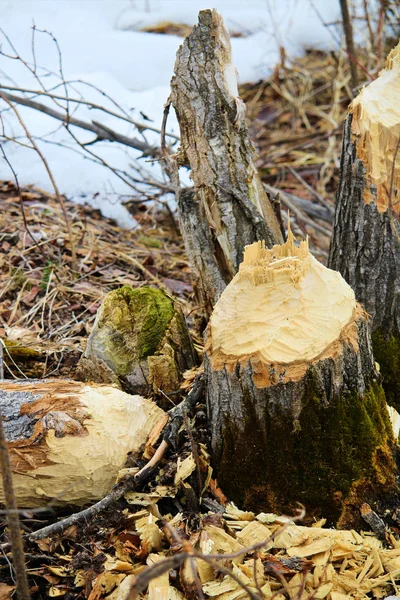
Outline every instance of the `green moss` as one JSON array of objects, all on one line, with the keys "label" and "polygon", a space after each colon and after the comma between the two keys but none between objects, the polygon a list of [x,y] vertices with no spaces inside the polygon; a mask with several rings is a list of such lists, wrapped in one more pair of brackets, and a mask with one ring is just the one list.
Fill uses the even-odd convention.
[{"label": "green moss", "polygon": [[40,284],[40,288],[45,291],[46,291],[52,272],[54,268],[54,264],[50,261],[49,260],[43,270],[41,279]]},{"label": "green moss", "polygon": [[22,346],[17,342],[12,340],[6,339],[2,339],[6,347],[5,358],[7,361],[7,353],[13,360],[21,362],[32,360],[36,360],[42,358],[43,356],[40,352],[32,348]]},{"label": "green moss", "polygon": [[12,283],[11,285],[12,289],[20,289],[26,281],[27,279],[26,273],[21,268],[17,268],[12,271],[11,275]]},{"label": "green moss", "polygon": [[157,248],[159,249],[163,247],[163,242],[155,238],[149,236],[141,235],[143,236],[139,236],[138,241],[143,244],[147,247],[153,248]]},{"label": "green moss", "polygon": [[242,430],[232,423],[227,423],[223,432],[224,446],[222,458],[217,476],[224,492],[240,505],[253,510],[292,511],[298,502],[304,503],[308,515],[319,514],[337,522],[343,509],[343,502],[356,482],[366,480],[380,483],[376,490],[382,489],[383,481],[387,481],[388,486],[394,486],[394,479],[388,480],[387,465],[380,464],[378,449],[386,449],[386,456],[392,453],[393,435],[386,408],[385,396],[382,387],[374,381],[363,396],[355,392],[341,395],[328,404],[311,367],[305,380],[303,407],[299,420],[290,419],[279,403],[273,403],[273,419],[269,413],[267,397],[263,417],[255,409],[249,393],[244,390],[244,419]]},{"label": "green moss", "polygon": [[375,359],[379,363],[382,376],[382,384],[385,391],[387,402],[400,412],[400,338],[393,336],[385,337],[382,332],[378,330],[372,334],[372,340]]},{"label": "green moss", "polygon": [[112,368],[119,375],[126,375],[133,360],[142,360],[155,353],[161,342],[174,314],[173,300],[162,291],[157,289],[146,287],[135,289],[128,286],[123,286],[117,290],[110,292],[104,300],[97,323],[98,329],[95,345],[101,349],[101,354],[106,355],[112,362]]}]

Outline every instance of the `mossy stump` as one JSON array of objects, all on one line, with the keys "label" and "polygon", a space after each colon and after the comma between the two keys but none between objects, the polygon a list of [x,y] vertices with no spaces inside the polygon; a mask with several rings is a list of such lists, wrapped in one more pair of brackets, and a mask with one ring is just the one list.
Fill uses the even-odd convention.
[{"label": "mossy stump", "polygon": [[377,79],[363,89],[350,106],[344,129],[339,185],[336,204],[336,211],[329,258],[329,266],[339,271],[354,290],[358,300],[369,314],[374,354],[380,366],[382,381],[388,403],[400,410],[400,225],[400,154],[399,150],[400,132],[400,109],[398,101],[400,90],[400,43],[389,55],[386,66]]},{"label": "mossy stump", "polygon": [[224,492],[241,507],[258,511],[293,512],[298,502],[304,504],[308,516],[323,516],[342,527],[356,526],[360,519],[359,509],[362,502],[374,503],[397,495],[396,465],[394,460],[395,442],[384,394],[376,367],[365,313],[356,302],[352,291],[339,274],[327,269],[309,254],[306,242],[296,247],[290,233],[288,243],[268,250],[257,244],[248,247],[238,274],[224,291],[211,317],[206,355],[207,406],[212,435],[213,458],[218,480]]},{"label": "mossy stump", "polygon": [[134,289],[128,286],[124,286],[107,294],[97,314],[94,326],[88,339],[87,348],[78,365],[77,376],[80,380],[115,384],[126,392],[143,395],[175,392],[179,389],[183,372],[196,365],[196,355],[184,317],[178,303],[161,290],[149,287]]}]

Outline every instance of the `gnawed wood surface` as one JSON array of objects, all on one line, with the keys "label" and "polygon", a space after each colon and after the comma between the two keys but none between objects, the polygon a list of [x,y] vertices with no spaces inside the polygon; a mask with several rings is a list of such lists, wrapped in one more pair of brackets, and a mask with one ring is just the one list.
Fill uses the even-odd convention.
[{"label": "gnawed wood surface", "polygon": [[[90,385],[68,380],[1,382],[0,387],[0,403],[10,454],[16,498],[19,507],[45,506],[50,503],[60,506],[68,504],[83,505],[100,499],[108,493],[115,482],[118,472],[124,465],[129,453],[137,454],[155,426],[165,417],[165,413],[154,403],[140,396],[129,395],[113,387],[94,384]],[[0,488],[0,504],[4,497]]]},{"label": "gnawed wood surface", "polygon": [[256,244],[246,249],[245,259],[236,276],[223,293],[211,316],[206,356],[207,405],[212,434],[213,458],[219,483],[226,494],[244,508],[281,511],[293,509],[296,502],[303,502],[308,513],[327,517],[344,525],[353,525],[360,520],[358,508],[360,502],[372,500],[381,494],[397,494],[394,438],[383,392],[375,365],[365,313],[355,302],[353,292],[340,275],[331,271],[310,257],[306,242],[296,249],[290,235],[286,244],[268,250]]},{"label": "gnawed wood surface", "polygon": [[339,271],[354,290],[357,298],[368,312],[373,335],[374,354],[381,367],[383,382],[388,401],[398,407],[400,390],[398,371],[400,367],[400,196],[400,151],[400,111],[398,101],[400,86],[400,44],[389,55],[385,69],[376,80],[363,89],[350,106],[349,115],[345,123],[335,218],[328,266]]},{"label": "gnawed wood surface", "polygon": [[[176,157],[179,164],[189,164],[197,200],[201,205],[199,211],[191,213],[190,219],[206,219],[212,243],[210,250],[217,263],[221,281],[228,283],[236,273],[243,256],[244,245],[263,239],[269,247],[281,240],[281,233],[273,210],[258,175],[254,161],[254,149],[250,139],[245,121],[245,107],[238,94],[236,71],[232,61],[230,39],[221,16],[214,10],[204,10],[199,12],[199,21],[178,51],[171,86],[171,99],[180,124],[181,144],[180,152]],[[212,305],[220,295],[220,287],[217,282],[210,298],[210,283],[205,289],[201,281],[209,277],[207,265],[201,263],[191,250],[190,235],[193,225],[186,226],[186,214],[181,209],[181,220],[187,249],[202,300]],[[214,266],[209,276],[214,278]]]}]

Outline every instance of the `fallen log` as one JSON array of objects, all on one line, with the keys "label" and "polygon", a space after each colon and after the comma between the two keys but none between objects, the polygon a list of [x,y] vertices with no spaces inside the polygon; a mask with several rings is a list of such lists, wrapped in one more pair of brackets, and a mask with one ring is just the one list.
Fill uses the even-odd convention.
[{"label": "fallen log", "polygon": [[[81,506],[101,499],[108,493],[114,484],[119,471],[124,465],[129,454],[137,454],[145,443],[151,431],[167,418],[163,410],[150,400],[137,396],[131,396],[111,386],[87,384],[68,380],[46,380],[38,381],[4,382],[0,383],[0,409],[3,415],[5,432],[10,456],[16,500],[19,508],[31,508],[49,505],[55,506],[70,505]],[[3,490],[0,486],[0,503],[4,502]]]},{"label": "fallen log", "polygon": [[260,242],[248,246],[238,273],[224,291],[211,316],[206,353],[205,370],[208,412],[212,436],[213,456],[219,482],[225,493],[241,507],[274,512],[292,511],[297,502],[304,503],[308,516],[324,516],[342,526],[351,526],[360,521],[359,504],[398,494],[394,456],[395,442],[384,395],[375,366],[365,312],[356,301],[352,290],[339,273],[326,268],[309,253],[307,240],[297,247],[289,230],[288,242],[269,250]]},{"label": "fallen log", "polygon": [[400,204],[399,194],[400,186],[400,110],[398,104],[398,97],[400,90],[400,44],[388,56],[386,66],[377,79],[364,88],[351,104],[344,129],[339,186],[328,266],[339,271],[354,290],[358,299],[370,315],[374,355],[380,365],[387,401],[396,407],[400,408],[400,255],[399,226]]},{"label": "fallen log", "polygon": [[[245,120],[245,106],[239,96],[236,71],[232,61],[230,38],[221,16],[214,10],[204,10],[199,12],[199,21],[177,52],[174,74],[171,83],[171,100],[176,112],[180,127],[181,147],[175,157],[177,166],[189,165],[194,186],[193,194],[190,198],[187,191],[177,196],[181,225],[199,303],[208,315],[225,286],[236,273],[242,258],[245,245],[258,240],[265,240],[268,246],[281,242],[281,233],[274,211],[264,190],[255,165],[255,154]],[[203,235],[207,223],[208,233]]]}]

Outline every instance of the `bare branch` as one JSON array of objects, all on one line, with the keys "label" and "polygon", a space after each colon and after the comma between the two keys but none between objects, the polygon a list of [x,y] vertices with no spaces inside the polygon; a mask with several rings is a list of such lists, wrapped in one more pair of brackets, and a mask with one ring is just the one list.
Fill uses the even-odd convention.
[{"label": "bare branch", "polygon": [[[352,25],[347,0],[340,0],[340,5],[342,14],[344,34],[345,34],[347,50],[349,55],[354,57],[356,56],[355,51]],[[352,60],[350,60],[351,84],[353,89],[357,88],[358,83],[357,68],[355,62]]]},{"label": "bare branch", "polygon": [[131,138],[116,132],[97,122],[87,122],[68,115],[62,113],[36,101],[2,91],[0,95],[9,104],[12,102],[37,110],[60,121],[66,125],[73,125],[82,129],[93,132],[98,136],[99,140],[107,140],[113,142],[117,142],[140,151],[146,156],[155,156],[159,153],[157,148],[136,138]]},{"label": "bare branch", "polygon": [[[26,94],[32,94],[39,96],[47,97],[53,99],[65,100],[70,102],[87,106],[92,109],[101,111],[114,117],[124,121],[133,125],[141,132],[147,130],[160,134],[162,130],[147,124],[142,123],[128,117],[120,114],[96,103],[82,99],[68,97],[51,93],[46,91],[35,90],[12,86],[0,85],[0,89],[10,91],[14,91]],[[165,132],[166,136],[179,141],[179,136],[172,133]]]}]

